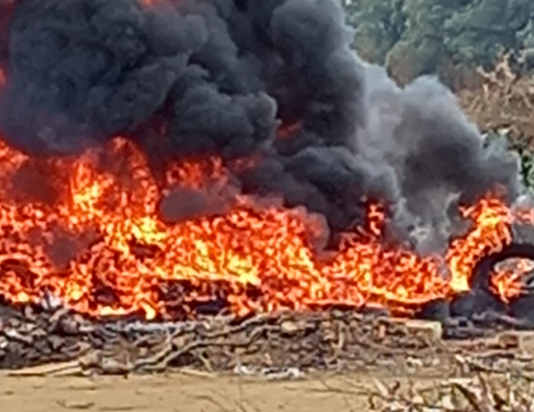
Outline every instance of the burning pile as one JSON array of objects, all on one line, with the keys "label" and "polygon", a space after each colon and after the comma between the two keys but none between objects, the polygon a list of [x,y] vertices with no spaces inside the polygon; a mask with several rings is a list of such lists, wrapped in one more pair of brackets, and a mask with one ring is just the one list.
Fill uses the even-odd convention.
[{"label": "burning pile", "polygon": [[[147,319],[183,319],[204,311],[228,311],[237,315],[282,309],[383,306],[400,313],[412,313],[436,298],[449,300],[472,287],[474,269],[484,257],[512,243],[512,224],[532,220],[530,211],[515,208],[520,193],[517,155],[486,141],[460,111],[452,94],[433,78],[421,78],[400,90],[381,69],[361,62],[350,48],[351,32],[344,24],[342,11],[335,0],[273,0],[251,3],[226,0],[18,0],[9,24],[7,54],[0,86],[0,132],[2,136],[0,179],[0,294],[8,303],[39,303],[51,297],[81,313],[96,317],[137,314]],[[493,288],[504,302],[517,296],[520,279],[503,275],[493,277]]]},{"label": "burning pile", "polygon": [[[421,257],[405,248],[383,244],[384,212],[377,206],[370,205],[367,231],[343,233],[338,250],[319,260],[313,247],[324,231],[324,225],[300,209],[287,209],[277,204],[261,204],[250,198],[239,195],[226,204],[226,210],[169,224],[158,217],[162,210],[188,207],[191,202],[203,203],[204,197],[196,198],[205,169],[213,172],[210,190],[225,191],[229,178],[218,161],[182,164],[168,172],[168,183],[160,191],[139,151],[125,140],[117,139],[103,152],[89,151],[80,157],[41,163],[5,147],[2,156],[3,195],[6,200],[1,205],[2,296],[13,302],[39,302],[47,292],[81,312],[97,316],[141,312],[148,318],[182,316],[192,304],[221,298],[236,314],[284,308],[298,309],[328,305],[352,305],[379,304],[409,307],[469,289],[471,274],[476,263],[488,252],[498,250],[511,241],[510,225],[517,217],[497,199],[484,199],[462,213],[474,224],[468,234],[454,242],[444,260],[451,275],[450,280],[441,275],[440,262],[436,257]],[[55,176],[53,187],[37,180],[42,176]],[[160,192],[169,196],[160,202]],[[182,199],[171,198],[178,193]]]}]

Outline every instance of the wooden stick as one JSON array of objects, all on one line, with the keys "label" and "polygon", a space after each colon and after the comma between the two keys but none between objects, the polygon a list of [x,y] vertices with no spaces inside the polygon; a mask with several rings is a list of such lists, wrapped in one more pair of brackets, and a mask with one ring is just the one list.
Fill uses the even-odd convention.
[{"label": "wooden stick", "polygon": [[8,376],[13,377],[32,377],[55,376],[64,376],[68,375],[81,373],[82,370],[77,360],[73,361],[61,363],[53,363],[31,367],[24,368],[16,371],[12,371],[8,373]]}]

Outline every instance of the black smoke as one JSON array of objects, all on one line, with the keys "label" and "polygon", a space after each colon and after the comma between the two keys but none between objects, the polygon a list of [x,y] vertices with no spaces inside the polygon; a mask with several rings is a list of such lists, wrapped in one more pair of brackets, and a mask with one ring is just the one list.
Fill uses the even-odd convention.
[{"label": "black smoke", "polygon": [[[139,0],[18,0],[9,35],[9,83],[0,96],[0,131],[12,146],[35,156],[58,156],[75,154],[120,135],[130,136],[145,152],[155,170],[170,161],[216,154],[226,160],[260,154],[257,166],[236,175],[244,192],[266,195],[282,195],[289,206],[302,205],[325,216],[334,232],[348,228],[365,218],[365,202],[379,199],[389,207],[394,231],[420,241],[419,249],[436,249],[453,231],[454,216],[450,212],[458,202],[471,202],[497,185],[505,187],[511,200],[518,190],[518,157],[499,147],[487,147],[478,130],[462,114],[453,96],[434,78],[421,78],[401,90],[386,75],[383,69],[363,63],[351,48],[352,32],[344,23],[343,11],[336,0],[266,0],[258,1],[220,0],[157,0],[151,7]],[[276,138],[279,125],[299,124],[290,137]],[[414,229],[424,228],[427,234],[414,236]]]}]

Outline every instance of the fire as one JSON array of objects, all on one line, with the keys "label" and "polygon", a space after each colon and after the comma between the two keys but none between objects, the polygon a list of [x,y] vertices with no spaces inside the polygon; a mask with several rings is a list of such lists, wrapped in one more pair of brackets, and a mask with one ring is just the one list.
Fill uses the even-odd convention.
[{"label": "fire", "polygon": [[527,274],[531,273],[534,269],[534,262],[526,259],[518,259],[509,263],[505,261],[505,267],[500,268],[493,273],[491,279],[491,286],[494,292],[501,297],[504,302],[508,302],[512,299],[521,295],[521,282],[523,277]]},{"label": "fire", "polygon": [[474,227],[467,235],[454,241],[446,257],[447,264],[450,270],[451,276],[450,285],[452,289],[459,292],[469,290],[469,280],[474,267],[479,260],[489,252],[494,252],[499,250],[505,245],[511,242],[512,236],[510,225],[515,218],[511,210],[496,198],[484,198],[476,205],[460,210],[463,217],[473,221]]},{"label": "fire", "polygon": [[[367,227],[344,235],[339,250],[327,259],[320,259],[315,246],[324,234],[324,224],[319,218],[299,209],[286,209],[274,202],[265,203],[235,194],[223,210],[170,223],[163,221],[160,211],[163,197],[179,189],[194,189],[208,196],[221,195],[230,185],[230,177],[221,160],[213,158],[176,165],[167,171],[164,187],[154,179],[142,154],[126,139],[115,139],[111,147],[90,151],[79,158],[57,160],[41,165],[4,145],[0,146],[0,182],[0,295],[12,302],[40,302],[49,293],[81,313],[97,316],[139,313],[147,318],[187,316],[195,304],[222,299],[235,314],[286,308],[297,309],[336,305],[356,306],[374,304],[403,309],[468,289],[472,268],[488,250],[497,250],[511,241],[510,225],[516,217],[498,198],[488,197],[461,212],[473,224],[466,236],[454,241],[444,260],[437,257],[419,257],[408,249],[388,247],[381,239],[386,215],[380,205],[370,204]],[[30,185],[26,192],[20,182],[34,168],[45,168],[48,174],[56,177],[50,195],[39,198],[36,194],[44,185]],[[516,287],[517,281],[498,290],[503,296]],[[187,199],[177,197],[178,206]]]},{"label": "fire", "polygon": [[296,121],[298,122],[288,123],[281,123],[277,131],[276,135],[278,139],[287,139],[297,133],[302,129],[303,123],[302,121]]}]

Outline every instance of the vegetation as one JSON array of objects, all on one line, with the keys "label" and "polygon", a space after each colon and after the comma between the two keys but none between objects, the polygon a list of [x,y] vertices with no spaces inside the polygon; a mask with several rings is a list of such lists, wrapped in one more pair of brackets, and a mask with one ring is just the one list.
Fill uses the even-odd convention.
[{"label": "vegetation", "polygon": [[476,70],[482,80],[480,87],[473,89],[464,89],[457,92],[459,101],[466,113],[490,138],[505,139],[520,155],[522,159],[522,177],[526,186],[534,190],[534,118],[532,114],[534,110],[534,82],[531,77],[518,74],[513,72],[506,60],[501,60],[492,71],[485,71],[481,69]]},{"label": "vegetation", "polygon": [[411,0],[342,0],[347,12],[348,21],[355,29],[354,45],[362,57],[370,61],[385,65],[399,77],[408,80],[422,74],[433,73],[444,74],[452,68],[459,69],[482,66],[487,69],[496,64],[503,50],[511,51],[513,56],[518,55],[520,51],[534,49],[534,2],[529,0]]}]

